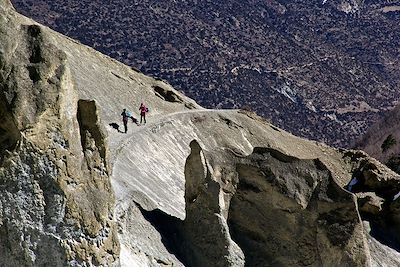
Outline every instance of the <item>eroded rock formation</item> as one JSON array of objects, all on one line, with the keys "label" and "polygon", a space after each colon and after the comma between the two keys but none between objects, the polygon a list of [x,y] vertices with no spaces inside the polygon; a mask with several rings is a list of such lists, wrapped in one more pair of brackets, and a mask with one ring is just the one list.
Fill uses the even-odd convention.
[{"label": "eroded rock formation", "polygon": [[[296,158],[268,148],[255,148],[253,153],[248,156],[223,155],[224,163],[220,165],[214,153],[209,154],[209,159],[204,158],[204,154],[195,140],[191,145],[192,151],[186,163],[186,200],[186,216],[182,229],[184,239],[191,241],[183,247],[192,247],[190,252],[184,255],[192,255],[189,266],[207,266],[213,263],[217,266],[336,266],[367,266],[369,255],[361,223],[353,196],[337,185],[327,167],[319,159],[309,160]],[[223,172],[219,177],[212,174],[214,168],[223,168]],[[208,160],[214,163],[209,165]],[[230,163],[225,159],[231,159]]]},{"label": "eroded rock formation", "polygon": [[[36,24],[24,25],[12,24],[12,13],[2,10],[2,20],[9,19],[9,24],[0,23],[2,35],[0,60],[1,64],[0,94],[2,119],[1,124],[1,150],[0,183],[1,187],[0,202],[1,209],[0,218],[0,266],[87,266],[114,265],[117,261],[119,253],[119,245],[113,220],[114,195],[111,189],[110,178],[111,171],[107,157],[107,147],[100,120],[94,108],[89,117],[79,115],[79,110],[85,109],[85,104],[78,105],[78,95],[73,83],[65,54],[51,43],[47,33]],[[91,102],[91,106],[95,108],[95,103]]]}]

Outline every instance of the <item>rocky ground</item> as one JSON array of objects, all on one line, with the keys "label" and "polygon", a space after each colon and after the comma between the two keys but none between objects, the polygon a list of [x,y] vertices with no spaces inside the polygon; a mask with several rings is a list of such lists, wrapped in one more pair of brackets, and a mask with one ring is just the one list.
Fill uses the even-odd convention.
[{"label": "rocky ground", "polygon": [[83,1],[13,0],[17,10],[59,31],[148,74],[170,81],[174,87],[184,92],[206,108],[248,108],[269,119],[275,124],[297,135],[339,146],[349,146],[366,131],[368,127],[380,117],[381,112],[394,107],[399,98],[400,73],[399,58],[399,1],[323,0],[306,0],[286,1],[282,0],[210,1],[187,0],[183,1],[131,1],[119,0],[106,2],[97,0],[87,2]]}]

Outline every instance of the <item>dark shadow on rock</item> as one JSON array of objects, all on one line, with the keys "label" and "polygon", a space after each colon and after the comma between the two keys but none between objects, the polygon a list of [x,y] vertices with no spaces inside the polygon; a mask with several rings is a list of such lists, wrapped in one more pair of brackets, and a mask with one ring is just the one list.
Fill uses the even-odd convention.
[{"label": "dark shadow on rock", "polygon": [[122,131],[120,131],[119,126],[120,128],[119,124],[115,123],[110,123],[109,126],[110,126],[114,129],[118,131],[120,133],[122,133]]},{"label": "dark shadow on rock", "polygon": [[0,164],[4,157],[7,150],[10,151],[14,149],[21,138],[21,135],[17,127],[17,124],[12,114],[12,108],[8,102],[5,94],[1,92],[0,97]]},{"label": "dark shadow on rock", "polygon": [[135,123],[137,125],[139,125],[139,123],[137,119],[132,116],[130,118],[134,124]]},{"label": "dark shadow on rock", "polygon": [[361,212],[361,217],[363,221],[368,221],[370,225],[370,230],[369,234],[379,242],[399,252],[400,252],[400,239],[399,232],[397,228],[398,223],[392,219],[390,215],[373,216],[369,214]]},{"label": "dark shadow on rock", "polygon": [[[400,228],[399,203],[393,200],[392,193],[389,193],[385,199],[382,205],[382,209],[379,213],[375,214],[366,212],[361,210],[360,215],[363,221],[369,222],[370,226],[370,230],[369,234],[378,241],[383,244],[399,252],[400,252]],[[360,203],[360,199],[357,201]]]},{"label": "dark shadow on rock", "polygon": [[181,97],[171,90],[166,89],[159,86],[153,86],[156,96],[157,96],[164,100],[169,102],[173,102],[182,103],[183,101]]},{"label": "dark shadow on rock", "polygon": [[162,211],[158,209],[150,211],[147,211],[140,207],[140,205],[137,205],[144,218],[151,223],[154,228],[159,232],[161,236],[161,240],[168,252],[176,256],[177,259],[186,266],[191,266],[187,263],[187,259],[183,253],[182,243],[184,245],[182,233],[183,221],[177,218],[167,214]]},{"label": "dark shadow on rock", "polygon": [[[368,222],[370,226],[370,230],[369,234],[379,242],[399,252],[400,252],[400,204],[399,200],[394,200],[396,195],[400,192],[400,181],[396,179],[382,179],[378,174],[380,173],[379,168],[375,163],[368,160],[362,152],[356,151],[345,152],[345,156],[353,162],[360,160],[353,170],[352,179],[344,188],[353,193],[358,193],[369,194],[369,196],[363,197],[358,197],[358,209],[362,220]],[[368,204],[373,198],[374,194],[376,198],[381,199],[382,203],[374,208],[374,204]]]},{"label": "dark shadow on rock", "polygon": [[[253,153],[247,157],[248,160],[236,165],[239,181],[236,192],[232,197],[227,221],[232,239],[239,245],[245,256],[245,267],[265,266],[321,266],[323,262],[328,266],[335,266],[330,258],[319,252],[316,240],[326,240],[323,246],[332,251],[343,251],[343,255],[346,253],[343,248],[352,237],[352,233],[359,221],[351,195],[342,190],[334,181],[328,168],[319,159],[299,159],[270,148],[254,148]],[[353,262],[344,261],[345,257],[338,256],[337,266],[352,266]],[[336,225],[342,225],[344,229],[335,229]]]}]

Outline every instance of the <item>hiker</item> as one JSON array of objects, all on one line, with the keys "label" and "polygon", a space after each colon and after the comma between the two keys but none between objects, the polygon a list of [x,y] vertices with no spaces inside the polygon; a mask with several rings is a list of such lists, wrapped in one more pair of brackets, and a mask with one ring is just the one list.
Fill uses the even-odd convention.
[{"label": "hiker", "polygon": [[125,110],[127,109],[123,109],[123,112],[121,114],[124,126],[124,128],[125,132],[123,133],[127,133],[127,128],[128,120],[129,116],[127,111]]},{"label": "hiker", "polygon": [[145,125],[146,123],[146,118],[145,116],[148,111],[148,108],[142,103],[141,103],[139,108],[140,114],[140,122],[141,124],[143,119],[144,123]]}]

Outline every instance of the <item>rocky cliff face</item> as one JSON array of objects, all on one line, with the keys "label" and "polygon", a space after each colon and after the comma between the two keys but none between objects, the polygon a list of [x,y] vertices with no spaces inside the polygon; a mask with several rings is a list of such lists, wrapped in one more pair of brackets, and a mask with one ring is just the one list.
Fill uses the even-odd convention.
[{"label": "rocky cliff face", "polygon": [[94,101],[78,101],[78,97],[64,53],[49,41],[48,33],[29,21],[17,20],[18,16],[8,7],[3,4],[1,8],[0,86],[1,90],[1,157],[0,180],[1,187],[0,202],[1,209],[0,220],[0,266],[57,266],[116,265],[119,253],[119,247],[113,215],[114,197],[110,182],[111,169],[109,164],[107,143]]},{"label": "rocky cliff face", "polygon": [[[251,112],[234,110],[206,110],[176,91],[165,82],[148,77],[30,20],[16,13],[8,2],[3,0],[0,4],[0,208],[0,266],[338,266],[399,266],[398,193],[400,189],[400,177],[363,152],[340,150],[296,137],[266,122]],[[127,134],[119,132],[121,109],[135,110],[143,100],[150,108],[147,125],[138,126],[129,122]]]}]

